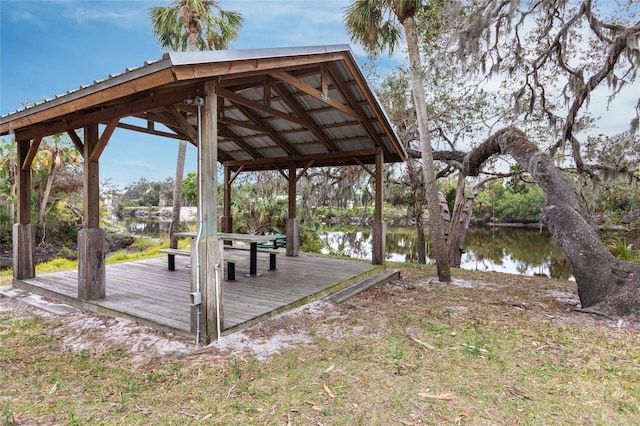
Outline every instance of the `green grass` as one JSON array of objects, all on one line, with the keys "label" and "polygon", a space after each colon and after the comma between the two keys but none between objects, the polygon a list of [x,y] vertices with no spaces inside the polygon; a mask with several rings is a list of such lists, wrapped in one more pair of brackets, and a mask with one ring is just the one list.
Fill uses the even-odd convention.
[{"label": "green grass", "polygon": [[[124,250],[119,250],[113,253],[110,253],[106,259],[106,264],[112,264],[145,259],[156,257],[164,255],[158,251],[164,247],[168,247],[168,241],[160,242],[147,238],[138,238],[133,245],[134,251]],[[43,262],[36,265],[36,275],[46,273],[57,272],[66,270],[77,269],[78,261],[61,258],[56,258],[49,261]],[[0,285],[11,285],[13,273],[11,268],[0,271]],[[189,240],[179,240],[179,247],[184,248],[189,246]]]},{"label": "green grass", "polygon": [[640,336],[638,331],[569,311],[570,307],[543,294],[548,290],[575,291],[575,284],[545,279],[455,270],[457,280],[481,280],[486,286],[465,287],[430,283],[434,276],[433,267],[403,266],[401,284],[373,288],[313,319],[300,314],[257,329],[254,336],[271,329],[304,331],[310,341],[282,350],[266,362],[241,353],[209,358],[212,349],[180,359],[150,354],[145,363],[133,363],[125,345],[102,351],[69,349],[64,339],[64,325],[57,319],[22,318],[10,311],[0,312],[0,420],[1,424],[168,424],[277,425],[288,424],[375,425],[400,424],[569,424],[637,424],[640,419]]}]

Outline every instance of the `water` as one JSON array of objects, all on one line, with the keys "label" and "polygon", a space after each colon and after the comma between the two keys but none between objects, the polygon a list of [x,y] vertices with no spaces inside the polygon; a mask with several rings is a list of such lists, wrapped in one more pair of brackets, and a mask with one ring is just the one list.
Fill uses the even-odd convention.
[{"label": "water", "polygon": [[[525,275],[543,274],[552,278],[565,279],[572,279],[569,264],[562,250],[552,239],[548,232],[529,228],[484,227],[469,229],[465,243],[465,252],[462,257],[461,268],[470,270],[491,271]],[[327,246],[322,252],[336,254],[359,259],[371,259],[371,230],[363,228],[352,232],[325,232],[320,236]],[[418,255],[415,230],[411,228],[387,227],[386,242],[387,260],[392,261],[417,263]],[[429,238],[427,238],[427,263],[435,264]]]},{"label": "water", "polygon": [[[527,228],[482,227],[469,229],[465,243],[465,252],[462,257],[461,267],[468,270],[491,271],[525,275],[543,274],[552,278],[565,279],[573,279],[568,263],[561,248],[554,243],[548,232]],[[361,259],[371,259],[371,246],[372,238],[370,228],[362,228],[351,232],[330,231],[321,233],[320,237],[326,247],[323,252]],[[391,261],[417,263],[418,255],[414,228],[396,227],[388,226],[386,240],[387,260]],[[120,232],[153,238],[163,236],[168,238],[169,221],[156,218],[148,219],[127,218],[117,224]],[[427,238],[427,263],[435,264],[429,238]]]}]

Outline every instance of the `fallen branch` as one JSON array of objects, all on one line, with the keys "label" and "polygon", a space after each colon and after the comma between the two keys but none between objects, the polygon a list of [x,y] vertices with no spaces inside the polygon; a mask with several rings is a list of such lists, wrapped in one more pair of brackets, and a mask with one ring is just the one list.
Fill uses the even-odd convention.
[{"label": "fallen branch", "polygon": [[418,393],[417,395],[422,398],[441,400],[450,401],[455,400],[456,398],[453,394],[449,393],[438,394],[422,393]]},{"label": "fallen branch", "polygon": [[576,312],[594,315],[599,316],[601,316],[608,319],[612,321],[616,320],[612,317],[602,312],[598,311],[588,308],[574,308],[570,311]]},{"label": "fallen branch", "polygon": [[406,337],[412,341],[422,346],[427,349],[432,350],[436,350],[436,347],[433,346],[427,343],[422,341],[416,337],[410,334],[407,334]]}]

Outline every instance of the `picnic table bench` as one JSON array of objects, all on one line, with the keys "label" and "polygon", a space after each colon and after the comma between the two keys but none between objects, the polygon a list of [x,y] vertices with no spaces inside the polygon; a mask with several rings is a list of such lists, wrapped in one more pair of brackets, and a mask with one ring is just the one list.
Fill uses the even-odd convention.
[{"label": "picnic table bench", "polygon": [[[218,238],[227,241],[233,240],[250,243],[249,247],[242,247],[225,245],[225,249],[246,250],[250,251],[249,266],[249,276],[253,277],[261,275],[257,272],[257,252],[268,253],[270,256],[269,270],[272,271],[276,270],[276,259],[277,251],[265,249],[258,249],[258,243],[268,241],[273,241],[275,247],[277,239],[281,235],[255,235],[228,233],[218,233]],[[190,251],[184,250],[167,248],[159,250],[168,255],[168,270],[175,270],[175,256],[191,256]],[[194,232],[177,232],[172,235],[183,237],[189,237],[194,238],[197,234]],[[231,266],[235,271],[235,264]],[[229,271],[229,262],[227,265]]]},{"label": "picnic table bench", "polygon": [[[235,280],[235,269],[236,263],[244,260],[245,258],[241,256],[235,256],[229,253],[222,254],[224,260],[227,264],[227,280],[231,281]],[[169,270],[175,270],[175,256],[183,256],[190,257],[192,253],[188,250],[174,249],[169,248],[159,249],[160,252],[168,254],[169,264]]]},{"label": "picnic table bench", "polygon": [[273,249],[286,248],[286,235],[282,234],[266,234],[270,239],[270,241],[263,241],[257,243],[258,248]]},{"label": "picnic table bench", "polygon": [[[255,251],[257,253],[265,253],[269,254],[269,270],[272,271],[277,270],[276,265],[276,256],[278,252],[273,250],[257,248]],[[251,247],[241,246],[230,246],[224,245],[225,250],[238,250],[247,251],[251,252]],[[260,247],[260,245],[257,246]]]}]

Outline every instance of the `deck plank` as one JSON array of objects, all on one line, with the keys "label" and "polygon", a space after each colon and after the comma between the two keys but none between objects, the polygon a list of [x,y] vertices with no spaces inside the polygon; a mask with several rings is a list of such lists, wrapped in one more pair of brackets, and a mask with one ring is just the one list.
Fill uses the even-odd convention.
[{"label": "deck plank", "polygon": [[[191,337],[189,296],[191,275],[190,258],[176,257],[176,271],[168,271],[165,255],[157,258],[110,265],[106,267],[106,298],[92,301],[77,301],[77,270],[40,275],[32,279],[14,282],[14,287],[27,289],[91,311],[109,315],[120,316],[163,330]],[[269,271],[268,257],[258,259],[259,277],[246,277],[249,267],[248,254],[238,250],[237,255],[245,257],[236,263],[236,280],[224,282],[224,332],[236,331],[267,317],[322,297],[363,279],[379,271],[381,267],[366,262],[316,257],[303,255],[296,257],[279,256],[277,271]]]}]

